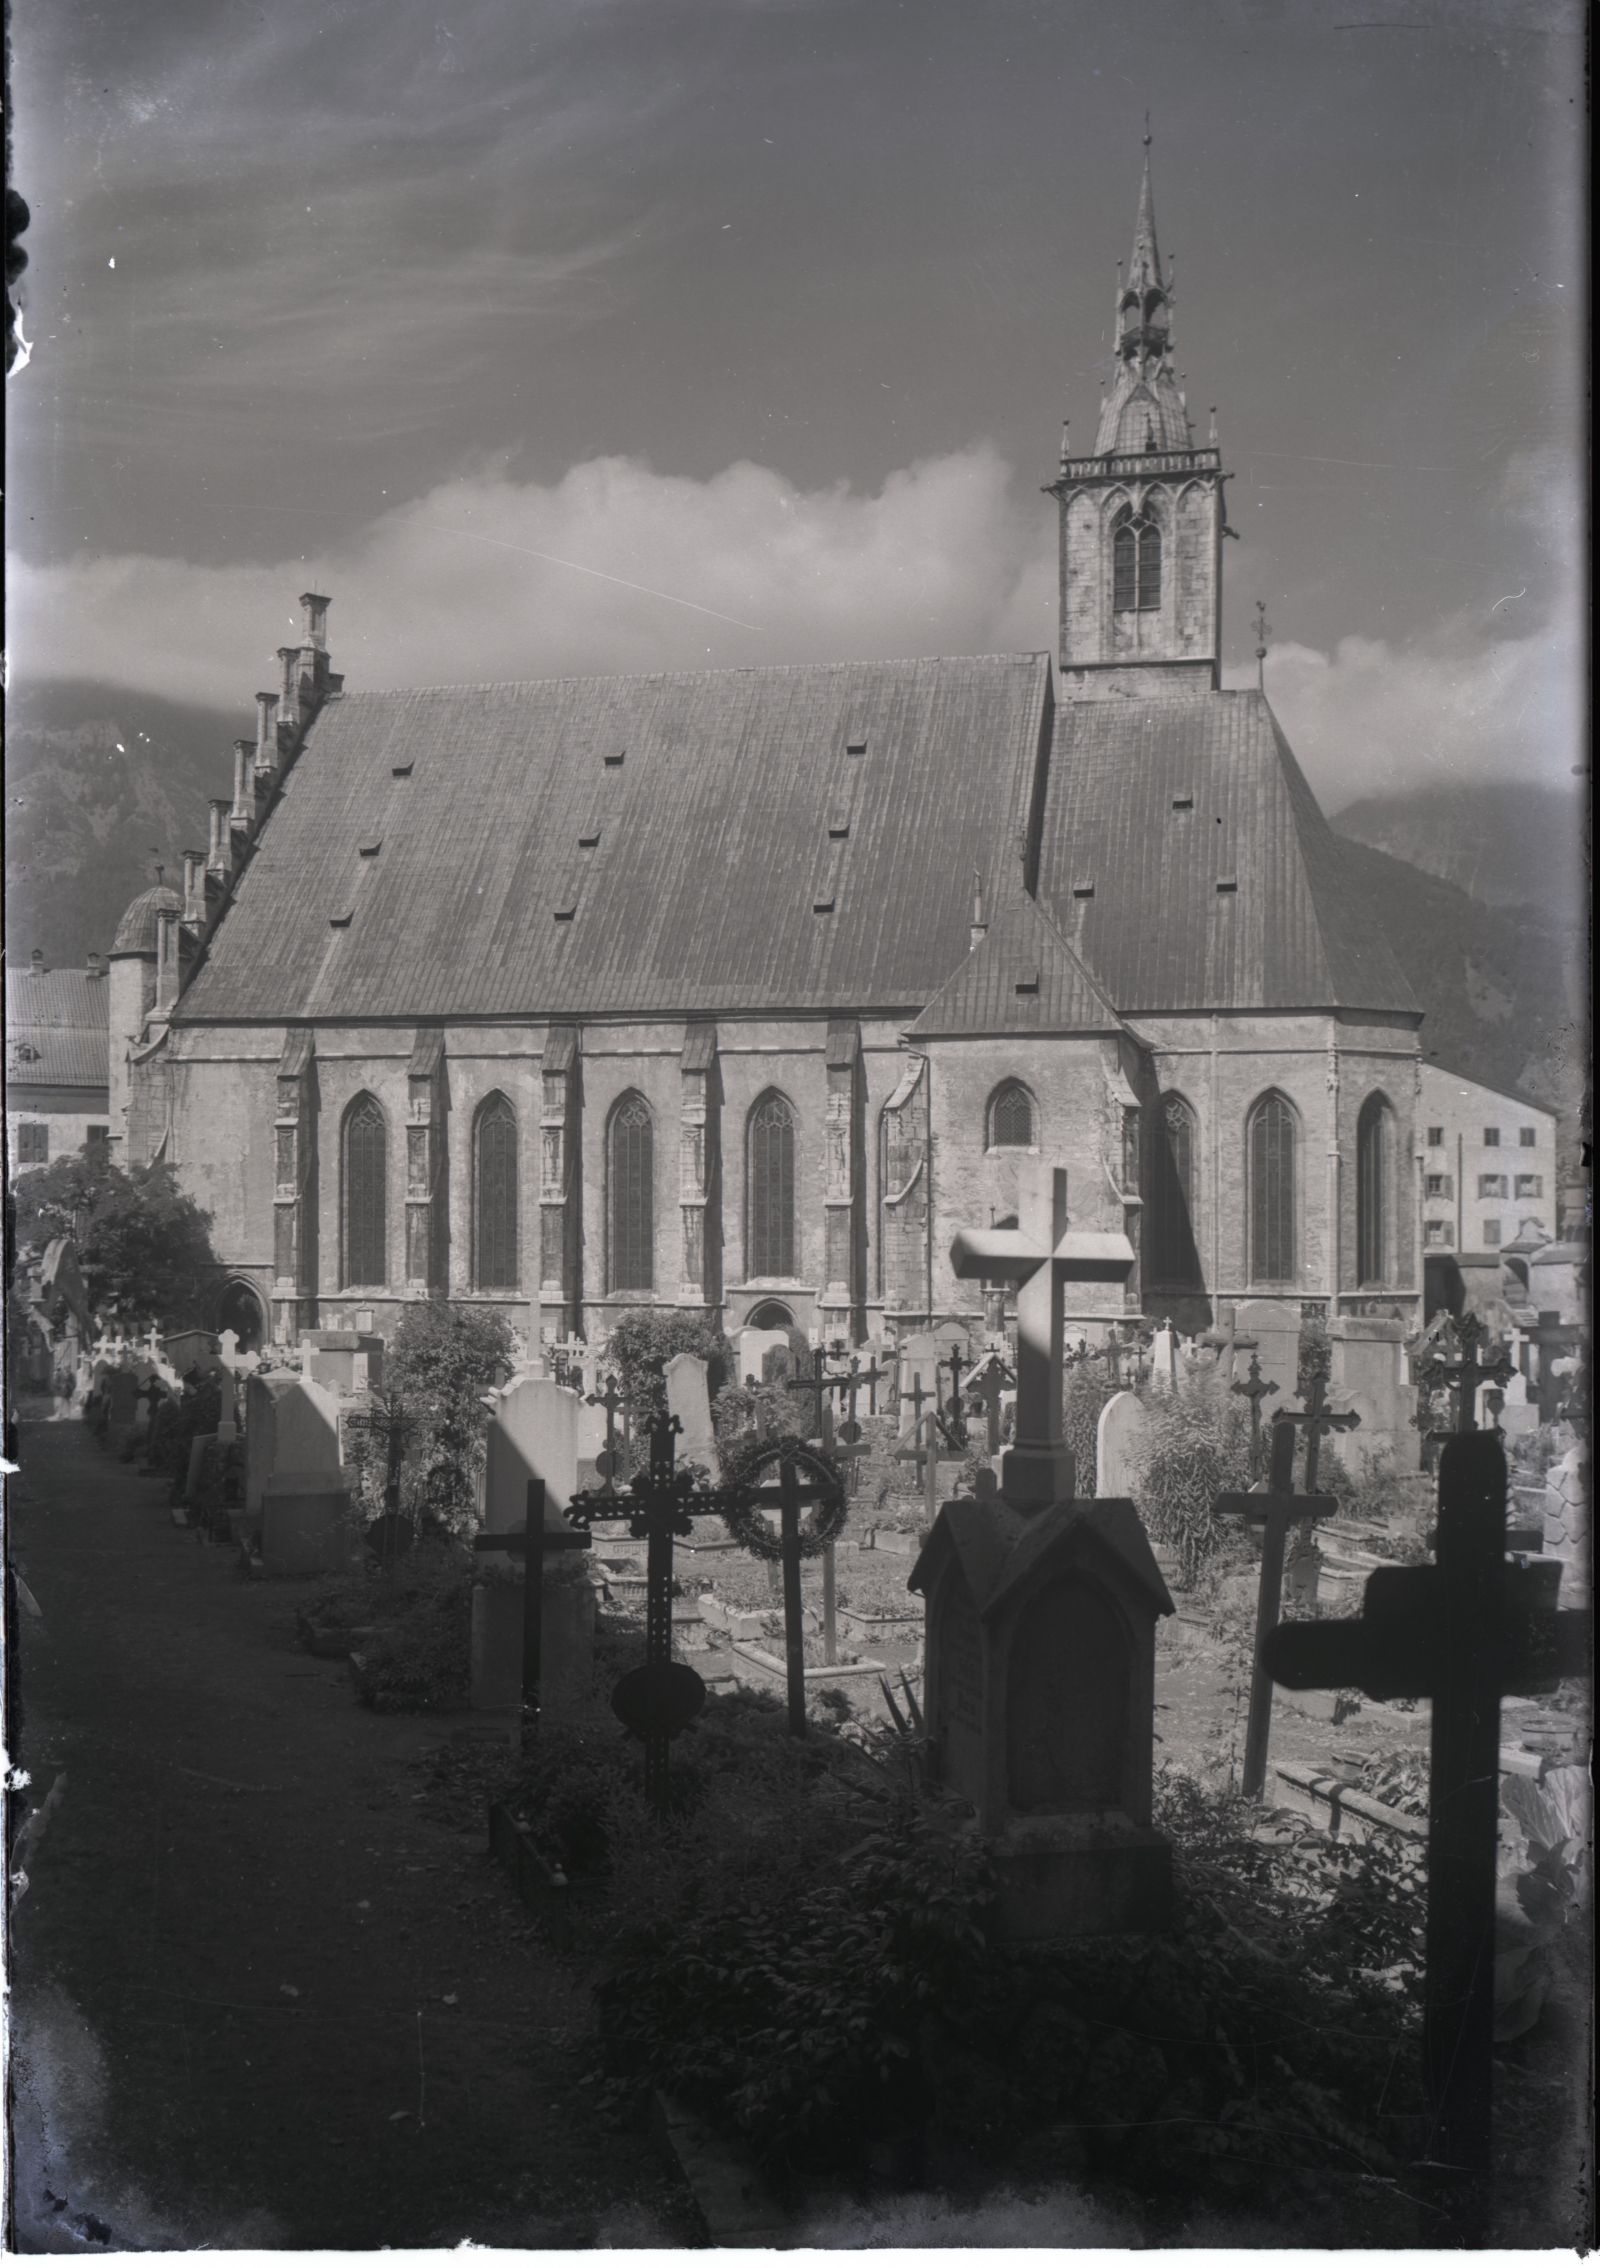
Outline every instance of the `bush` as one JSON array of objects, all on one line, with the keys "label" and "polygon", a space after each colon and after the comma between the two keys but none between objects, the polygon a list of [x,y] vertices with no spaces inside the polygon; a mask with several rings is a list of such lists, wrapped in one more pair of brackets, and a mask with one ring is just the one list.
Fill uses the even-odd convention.
[{"label": "bush", "polygon": [[373,1421],[361,1431],[352,1461],[358,1474],[356,1493],[369,1516],[383,1508],[391,1426],[399,1427],[401,1454],[401,1506],[414,1522],[460,1535],[474,1525],[478,1481],[484,1466],[488,1416],[483,1397],[512,1366],[511,1329],[500,1313],[435,1300],[407,1309],[386,1351],[383,1390],[373,1396]]},{"label": "bush", "polygon": [[717,1392],[712,1403],[713,1424],[719,1438],[731,1443],[758,1429],[770,1437],[794,1431],[795,1421],[795,1399],[780,1385],[758,1383],[754,1388],[732,1379]]},{"label": "bush", "polygon": [[1320,1316],[1310,1316],[1302,1321],[1299,1337],[1297,1372],[1297,1392],[1302,1399],[1311,1393],[1315,1380],[1320,1377],[1326,1383],[1330,1377],[1332,1343],[1326,1322]]},{"label": "bush", "polygon": [[1245,1489],[1250,1483],[1250,1425],[1242,1402],[1209,1382],[1182,1383],[1169,1395],[1145,1395],[1149,1419],[1138,1466],[1139,1506],[1153,1535],[1178,1555],[1183,1583],[1193,1585],[1222,1546],[1226,1533],[1213,1512],[1218,1494]]},{"label": "bush", "polygon": [[211,1217],[179,1190],[169,1167],[159,1163],[128,1173],[110,1162],[100,1149],[92,1148],[18,1177],[13,1186],[17,1245],[41,1247],[56,1236],[74,1236],[87,1302],[97,1316],[112,1316],[134,1331],[151,1322],[170,1328],[199,1323],[208,1315],[221,1268],[210,1243]]},{"label": "bush", "polygon": [[357,1691],[364,1704],[380,1712],[424,1712],[465,1708],[470,1698],[470,1601],[475,1569],[467,1553],[448,1543],[424,1543],[382,1572],[335,1579],[307,1603],[310,1616],[356,1627],[371,1620],[376,1626],[356,1668]]},{"label": "bush", "polygon": [[735,1356],[730,1342],[707,1318],[670,1309],[638,1309],[625,1311],[614,1323],[609,1334],[609,1360],[616,1374],[637,1456],[643,1457],[651,1418],[666,1413],[663,1365],[674,1355],[685,1352],[702,1357],[708,1364],[707,1391],[713,1398],[735,1378]]}]

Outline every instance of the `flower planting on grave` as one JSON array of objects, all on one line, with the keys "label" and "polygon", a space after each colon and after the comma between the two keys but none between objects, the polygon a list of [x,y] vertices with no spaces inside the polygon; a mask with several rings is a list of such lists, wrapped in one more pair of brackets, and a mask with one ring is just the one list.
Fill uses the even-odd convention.
[{"label": "flower planting on grave", "polygon": [[1140,1455],[1138,1505],[1151,1536],[1178,1556],[1181,1580],[1192,1586],[1224,1546],[1227,1531],[1215,1514],[1216,1499],[1224,1493],[1242,1491],[1250,1485],[1250,1423],[1241,1404],[1206,1383],[1181,1383],[1170,1394],[1149,1396],[1148,1425]]},{"label": "flower planting on grave", "polygon": [[448,1711],[466,1707],[468,1696],[470,1593],[475,1570],[467,1553],[449,1539],[425,1541],[395,1559],[322,1580],[312,1587],[298,1616],[303,1638],[315,1631],[331,1629],[347,1636],[360,1700],[382,1713]]}]

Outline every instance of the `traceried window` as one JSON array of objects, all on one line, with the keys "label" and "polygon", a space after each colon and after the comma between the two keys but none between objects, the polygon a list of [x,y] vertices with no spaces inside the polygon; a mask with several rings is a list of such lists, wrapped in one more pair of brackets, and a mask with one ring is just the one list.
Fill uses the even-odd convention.
[{"label": "traceried window", "polygon": [[478,1111],[474,1132],[474,1282],[482,1289],[514,1289],[518,1282],[518,1127],[514,1109],[505,1094],[496,1093],[487,1098]]},{"label": "traceried window", "polygon": [[1249,1187],[1249,1277],[1254,1283],[1292,1283],[1297,1267],[1296,1118],[1287,1098],[1274,1090],[1261,1098],[1250,1115],[1247,1139]]},{"label": "traceried window", "polygon": [[990,1100],[988,1116],[988,1145],[991,1149],[1006,1148],[1032,1148],[1037,1142],[1035,1105],[1030,1090],[1019,1081],[1009,1080],[996,1090]]},{"label": "traceried window", "polygon": [[387,1122],[382,1107],[369,1092],[356,1097],[345,1115],[342,1144],[342,1280],[346,1286],[383,1285],[388,1279],[387,1224]]},{"label": "traceried window", "polygon": [[645,1292],[653,1290],[654,1206],[653,1119],[643,1095],[630,1091],[619,1100],[611,1116],[608,1145],[609,1203],[609,1252],[608,1289],[613,1292]]},{"label": "traceried window", "polygon": [[1162,546],[1161,530],[1154,520],[1135,514],[1129,505],[1122,506],[1113,523],[1113,608],[1117,612],[1158,610],[1161,598]]},{"label": "traceried window", "polygon": [[1147,1282],[1168,1286],[1197,1286],[1201,1280],[1196,1231],[1198,1128],[1194,1110],[1180,1094],[1163,1095],[1155,1120],[1151,1172],[1145,1220]]},{"label": "traceried window", "polygon": [[782,1094],[772,1090],[758,1100],[748,1120],[747,1171],[749,1246],[747,1261],[749,1276],[789,1278],[795,1274],[795,1122],[792,1106]]},{"label": "traceried window", "polygon": [[1393,1139],[1393,1115],[1384,1097],[1376,1093],[1366,1098],[1359,1115],[1357,1129],[1357,1246],[1358,1283],[1365,1286],[1386,1282],[1389,1270],[1391,1190],[1390,1186]]}]

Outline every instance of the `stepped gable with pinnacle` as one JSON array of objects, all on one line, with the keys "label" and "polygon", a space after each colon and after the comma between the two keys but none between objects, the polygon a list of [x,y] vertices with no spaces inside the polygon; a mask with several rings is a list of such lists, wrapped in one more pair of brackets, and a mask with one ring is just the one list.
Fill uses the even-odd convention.
[{"label": "stepped gable with pinnacle", "polygon": [[1263,696],[1220,690],[1225,473],[1215,430],[1197,444],[1171,357],[1172,289],[1158,246],[1147,144],[1131,258],[1118,280],[1112,365],[1088,453],[1059,455],[1060,641],[1055,665],[1037,653],[348,693],[327,660],[327,598],[305,594],[306,626],[234,754],[234,796],[213,802],[207,850],[187,853],[182,899],[156,910],[138,1001],[112,1022],[125,1099],[114,1130],[130,1159],[158,1148],[212,1215],[230,1283],[281,1337],[362,1305],[388,1326],[409,1301],[438,1295],[502,1305],[521,1329],[599,1329],[620,1310],[654,1302],[709,1313],[730,1329],[757,1313],[853,1338],[959,1313],[995,1327],[1004,1293],[952,1278],[952,1235],[1015,1210],[1020,1161],[1041,1155],[1066,1168],[1074,1227],[1125,1236],[1139,1257],[1128,1285],[1074,1287],[1073,1326],[1098,1334],[1120,1314],[1169,1314],[1196,1328],[1241,1296],[1266,1293],[1323,1314],[1417,1314],[1421,1280],[1412,1178],[1419,1017],[1384,943],[1354,917],[1339,850]]}]

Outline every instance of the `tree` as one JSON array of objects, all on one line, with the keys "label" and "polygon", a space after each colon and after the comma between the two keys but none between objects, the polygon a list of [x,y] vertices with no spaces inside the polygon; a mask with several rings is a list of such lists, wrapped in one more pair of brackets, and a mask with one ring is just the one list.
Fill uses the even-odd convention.
[{"label": "tree", "polygon": [[492,1310],[455,1306],[437,1299],[406,1310],[385,1353],[384,1392],[377,1398],[380,1436],[398,1422],[414,1504],[449,1526],[460,1527],[472,1513],[476,1480],[483,1467],[488,1416],[483,1397],[513,1366],[511,1331],[504,1317]]},{"label": "tree", "polygon": [[211,1217],[179,1189],[169,1167],[161,1163],[125,1172],[95,1148],[19,1176],[13,1186],[17,1246],[41,1248],[57,1236],[73,1236],[89,1305],[98,1314],[134,1327],[153,1322],[167,1329],[192,1325],[206,1317],[221,1267],[210,1242]]},{"label": "tree", "polygon": [[666,1411],[663,1365],[680,1352],[699,1356],[708,1363],[708,1391],[713,1397],[734,1378],[736,1367],[731,1343],[706,1317],[671,1309],[629,1309],[615,1319],[608,1336],[608,1357],[615,1369],[635,1442],[643,1442],[652,1418]]}]

